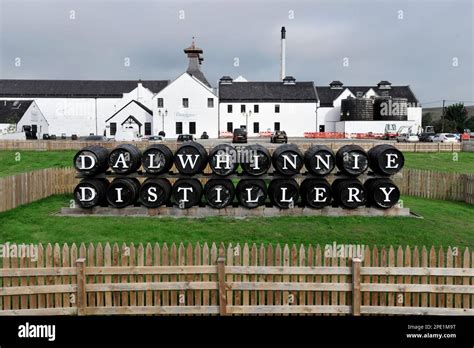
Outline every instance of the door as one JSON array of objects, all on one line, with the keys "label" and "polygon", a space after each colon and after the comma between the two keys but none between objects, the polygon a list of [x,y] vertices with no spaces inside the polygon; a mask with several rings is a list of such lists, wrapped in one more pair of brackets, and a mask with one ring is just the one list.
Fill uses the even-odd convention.
[{"label": "door", "polygon": [[324,125],[320,125],[319,128],[319,132],[325,132],[325,126]]}]

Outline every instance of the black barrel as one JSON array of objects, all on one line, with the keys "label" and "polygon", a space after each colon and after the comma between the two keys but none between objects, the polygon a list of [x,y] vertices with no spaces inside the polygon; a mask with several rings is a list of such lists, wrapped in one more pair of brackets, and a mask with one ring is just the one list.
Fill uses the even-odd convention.
[{"label": "black barrel", "polygon": [[109,158],[109,164],[113,171],[118,174],[128,174],[132,173],[136,171],[140,168],[141,164],[141,153],[139,149],[135,146],[130,144],[122,144],[113,149],[110,153]]},{"label": "black barrel", "polygon": [[208,162],[208,155],[206,149],[200,144],[196,142],[187,142],[180,146],[174,155],[174,162],[177,169],[181,174],[188,175],[194,175],[203,172]]},{"label": "black barrel", "polygon": [[148,173],[156,175],[166,173],[170,170],[173,164],[173,154],[171,150],[166,146],[162,144],[153,144],[146,148],[141,158],[142,163],[144,170]]},{"label": "black barrel", "polygon": [[84,179],[75,187],[74,192],[74,199],[77,204],[82,208],[92,208],[99,205],[106,205],[106,197],[108,182],[106,179],[97,179],[90,178]]},{"label": "black barrel", "polygon": [[366,191],[364,187],[360,181],[354,178],[353,179],[349,178],[350,179],[338,179],[333,182],[332,187],[332,191],[335,203],[345,208],[352,209],[365,205],[366,201]]},{"label": "black barrel", "polygon": [[123,208],[130,205],[134,205],[137,200],[139,196],[140,186],[140,182],[135,178],[127,178],[117,178],[112,181],[108,187],[107,192],[107,202],[114,207],[119,208]]},{"label": "black barrel", "polygon": [[196,205],[200,204],[203,191],[202,186],[199,180],[195,179],[179,179],[174,183],[172,192],[172,196],[175,203],[181,208],[189,208]]},{"label": "black barrel", "polygon": [[239,202],[243,207],[251,209],[265,204],[267,196],[267,190],[266,185],[264,180],[256,179],[244,179],[239,181],[236,188],[236,192],[237,198]]},{"label": "black barrel", "polygon": [[302,202],[307,206],[313,208],[320,209],[331,204],[332,198],[332,189],[330,184],[325,179],[319,178],[306,178],[302,183],[300,187],[300,194],[302,198]]},{"label": "black barrel", "polygon": [[294,208],[298,202],[299,196],[299,187],[297,183],[294,179],[276,179],[271,181],[268,188],[268,192],[271,202],[276,206],[282,209]]},{"label": "black barrel", "polygon": [[271,166],[271,157],[269,151],[264,147],[258,144],[246,146],[241,152],[240,157],[241,167],[246,174],[253,176],[257,176],[265,174]]},{"label": "black barrel", "polygon": [[145,180],[141,186],[139,194],[140,201],[145,207],[152,208],[156,208],[168,202],[171,196],[172,188],[171,184],[167,179],[157,178],[150,178]]},{"label": "black barrel", "polygon": [[228,144],[220,144],[211,149],[209,153],[209,165],[212,171],[216,174],[220,176],[226,176],[235,173],[239,165],[238,160],[237,152],[235,148]]},{"label": "black barrel", "polygon": [[89,146],[82,149],[75,155],[74,160],[74,167],[78,172],[88,176],[91,176],[103,173],[108,169],[109,165],[108,160],[109,152],[106,148],[99,146]]},{"label": "black barrel", "polygon": [[395,174],[403,168],[405,159],[403,153],[393,146],[388,144],[383,144],[372,147],[368,152],[369,162],[370,169],[375,173],[381,175],[387,175],[387,176]]},{"label": "black barrel", "polygon": [[304,163],[303,155],[299,149],[295,144],[286,144],[277,147],[273,152],[272,157],[272,163],[275,171],[282,175],[292,176],[299,173]]},{"label": "black barrel", "polygon": [[227,179],[211,179],[205,184],[204,189],[204,195],[208,205],[214,208],[220,209],[226,207],[232,203],[235,195],[235,191],[234,186],[231,180]]},{"label": "black barrel", "polygon": [[390,179],[386,178],[373,178],[366,181],[364,185],[366,189],[367,197],[367,201],[369,205],[384,209],[387,209],[394,206],[399,201],[400,197],[400,192],[397,186]]},{"label": "black barrel", "polygon": [[313,145],[304,153],[304,162],[307,170],[311,173],[318,176],[325,176],[331,173],[335,166],[335,156],[333,151],[328,147],[324,145]]},{"label": "black barrel", "polygon": [[367,170],[369,161],[368,160],[368,155],[364,149],[357,145],[345,145],[338,150],[336,154],[336,164],[339,170],[344,173],[348,175],[355,176],[359,175],[363,173]]}]

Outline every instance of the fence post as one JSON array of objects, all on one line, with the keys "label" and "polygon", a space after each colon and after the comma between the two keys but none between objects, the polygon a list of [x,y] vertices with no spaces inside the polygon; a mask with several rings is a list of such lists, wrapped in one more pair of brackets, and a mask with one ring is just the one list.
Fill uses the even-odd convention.
[{"label": "fence post", "polygon": [[225,258],[223,257],[219,257],[217,261],[218,280],[219,282],[219,305],[220,315],[227,315],[227,297],[226,293],[225,264]]},{"label": "fence post", "polygon": [[355,316],[360,316],[361,299],[360,280],[361,276],[360,278],[361,259],[357,258],[353,258],[352,261],[352,280],[353,284],[352,295],[352,314]]},{"label": "fence post", "polygon": [[76,304],[78,312],[78,315],[84,315],[86,304],[86,292],[85,285],[86,287],[85,268],[85,258],[80,258],[76,260],[77,284]]}]

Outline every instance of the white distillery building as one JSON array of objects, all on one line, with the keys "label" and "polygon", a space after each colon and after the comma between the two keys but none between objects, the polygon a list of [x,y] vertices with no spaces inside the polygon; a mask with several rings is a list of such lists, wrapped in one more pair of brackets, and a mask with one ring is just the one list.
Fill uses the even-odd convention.
[{"label": "white distillery building", "polygon": [[246,128],[249,136],[257,136],[263,132],[278,130],[285,130],[289,136],[303,136],[304,132],[314,131],[316,124],[317,97],[313,82],[298,82],[291,76],[287,77],[281,82],[235,82],[228,76],[223,76],[219,82],[219,129],[221,133],[231,132],[236,128]]},{"label": "white distillery building", "polygon": [[[188,69],[174,80],[126,81],[40,80],[0,80],[0,101],[34,100],[46,119],[49,133],[59,136],[63,134],[83,136],[91,134],[104,135],[113,138],[119,129],[132,128],[143,136],[156,135],[163,130],[168,138],[174,138],[179,134],[192,134],[199,138],[205,131],[212,139],[225,135],[237,128],[246,128],[250,137],[277,130],[285,130],[289,136],[302,137],[307,132],[337,132],[351,135],[355,133],[384,133],[386,129],[396,130],[403,126],[416,128],[421,126],[422,110],[416,97],[409,86],[394,86],[386,80],[372,86],[345,86],[339,81],[334,81],[326,86],[317,86],[311,81],[298,81],[285,73],[286,31],[283,26],[281,33],[281,59],[280,74],[277,81],[248,81],[240,77],[235,80],[228,76],[220,78],[217,92],[210,84],[202,72],[203,50],[197,47],[194,42],[184,52],[188,59]],[[361,119],[343,112],[341,105],[347,105],[347,98],[358,99],[373,108],[381,99],[387,101],[404,100],[404,117],[372,117]]]},{"label": "white distillery building", "polygon": [[32,133],[33,137],[42,138],[43,134],[49,134],[49,125],[42,112],[34,100],[4,100],[0,102],[0,134],[5,138],[14,137],[18,133],[23,133],[27,130]]}]

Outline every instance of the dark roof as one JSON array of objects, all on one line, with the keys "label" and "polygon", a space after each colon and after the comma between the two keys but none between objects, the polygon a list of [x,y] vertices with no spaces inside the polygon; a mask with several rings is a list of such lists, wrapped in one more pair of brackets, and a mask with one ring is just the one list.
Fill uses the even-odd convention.
[{"label": "dark roof", "polygon": [[341,81],[335,80],[331,82],[330,85],[343,85],[343,83]]},{"label": "dark roof", "polygon": [[187,73],[196,78],[200,81],[207,86],[211,88],[212,87],[206,78],[201,70],[188,70]]},{"label": "dark roof", "polygon": [[256,101],[265,102],[317,102],[317,97],[313,82],[297,82],[294,84],[288,85],[284,85],[283,82],[234,82],[231,84],[219,84],[219,94],[220,102],[252,102]]},{"label": "dark roof", "polygon": [[129,117],[124,120],[125,121],[121,123],[122,126],[131,119],[132,120],[137,124],[140,126],[142,126],[142,123],[132,115],[129,116]]},{"label": "dark roof", "polygon": [[0,101],[0,123],[8,123],[6,124],[18,123],[33,102],[33,100],[11,100],[7,101]]},{"label": "dark roof", "polygon": [[391,85],[391,83],[389,81],[383,80],[381,81],[376,85]]},{"label": "dark roof", "polygon": [[125,105],[120,109],[114,113],[111,117],[110,117],[104,122],[107,122],[124,109],[129,105],[132,103],[135,103],[151,115],[153,114],[152,110],[151,110],[141,103],[135,100],[131,100],[130,102]]},{"label": "dark roof", "polygon": [[[132,80],[14,80],[6,79],[0,81],[0,97],[25,97],[29,98],[42,97],[55,97],[59,98],[63,97],[94,98],[92,97],[109,98],[113,98],[122,97],[123,93],[127,93],[135,89],[140,81]],[[157,93],[169,84],[169,80],[152,80],[150,81],[141,81],[142,85],[153,92]]]},{"label": "dark roof", "polygon": [[393,86],[389,89],[385,89],[374,86],[345,86],[341,89],[332,89],[327,86],[317,86],[316,88],[321,107],[333,107],[333,102],[347,87],[356,97],[358,91],[365,93],[372,88],[377,95],[381,96],[385,94],[392,97],[397,98],[407,98],[407,102],[414,104],[419,103],[416,97],[411,90],[409,86]]}]

